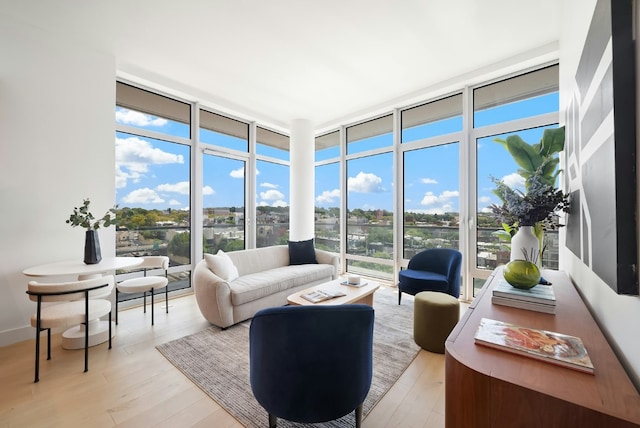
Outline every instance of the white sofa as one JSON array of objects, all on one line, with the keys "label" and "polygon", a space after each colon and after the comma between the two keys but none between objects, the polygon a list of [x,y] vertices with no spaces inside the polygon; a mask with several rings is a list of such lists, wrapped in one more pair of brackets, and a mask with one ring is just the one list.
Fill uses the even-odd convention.
[{"label": "white sofa", "polygon": [[207,254],[196,266],[193,276],[193,285],[198,306],[204,317],[212,324],[224,328],[253,317],[257,311],[264,308],[285,305],[290,294],[317,284],[337,279],[339,272],[339,258],[336,254],[321,250],[315,249],[317,264],[289,265],[289,250],[287,245],[235,251],[226,253],[237,269],[238,278],[226,280],[213,271],[217,270],[220,275],[226,275],[214,261],[215,256]]}]

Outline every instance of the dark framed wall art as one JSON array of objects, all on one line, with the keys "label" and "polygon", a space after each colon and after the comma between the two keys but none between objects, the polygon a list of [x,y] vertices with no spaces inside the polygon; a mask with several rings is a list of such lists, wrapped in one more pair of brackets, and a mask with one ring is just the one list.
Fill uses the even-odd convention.
[{"label": "dark framed wall art", "polygon": [[618,294],[638,295],[636,197],[636,84],[635,49],[633,35],[633,0],[598,0],[584,45],[575,77],[575,89],[566,113],[566,138],[565,151],[566,191],[571,194],[571,212],[567,215],[566,247]]}]

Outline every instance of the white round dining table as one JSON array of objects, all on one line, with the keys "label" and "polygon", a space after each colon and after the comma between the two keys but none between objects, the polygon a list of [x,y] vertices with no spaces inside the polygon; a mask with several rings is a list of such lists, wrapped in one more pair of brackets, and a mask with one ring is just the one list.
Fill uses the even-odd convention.
[{"label": "white round dining table", "polygon": [[[116,270],[132,268],[142,263],[143,259],[136,257],[104,257],[98,264],[86,264],[81,260],[68,260],[39,265],[26,268],[22,272],[25,276],[38,278],[77,275],[79,279],[86,279],[105,274],[114,274]],[[80,325],[69,328],[62,333],[62,348],[67,349],[84,349],[85,325]],[[109,341],[109,322],[97,319],[89,321],[89,346],[94,346]],[[111,335],[115,337],[115,323],[112,321]],[[110,292],[108,296],[93,296],[99,298],[110,297]]]},{"label": "white round dining table", "polygon": [[86,264],[81,260],[68,260],[39,265],[24,269],[22,273],[27,276],[34,277],[63,276],[66,275],[88,275],[110,273],[116,270],[131,268],[142,263],[142,258],[134,257],[117,257],[106,257],[96,264]]}]

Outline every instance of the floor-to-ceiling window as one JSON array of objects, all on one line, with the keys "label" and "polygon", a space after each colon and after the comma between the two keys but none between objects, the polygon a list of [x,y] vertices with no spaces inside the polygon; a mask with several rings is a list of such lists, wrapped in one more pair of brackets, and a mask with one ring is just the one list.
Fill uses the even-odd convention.
[{"label": "floor-to-ceiling window", "polygon": [[[508,182],[517,175],[515,162],[497,140],[516,133],[528,142],[538,142],[545,128],[557,126],[558,98],[558,65],[552,65],[472,87],[465,87],[452,94],[403,107],[368,120],[342,125],[339,129],[316,137],[316,246],[343,254],[343,270],[395,281],[396,274],[418,250],[433,247],[460,248],[466,261],[463,273],[468,298],[472,297],[472,285],[480,285],[507,253],[508,243],[501,241],[500,227],[488,214],[490,204],[498,202],[492,192],[492,177]],[[117,254],[168,254],[172,261],[171,272],[186,284],[195,248],[207,252],[286,244],[289,234],[289,183],[289,136],[252,123],[231,118],[199,106],[118,82],[116,113],[116,173],[121,224],[118,229]],[[557,234],[547,233],[544,266],[557,267]],[[198,126],[190,118],[194,111]]]},{"label": "floor-to-ceiling window", "polygon": [[393,215],[394,199],[393,186],[394,166],[393,137],[393,115],[390,114],[346,128],[346,261],[347,271],[384,278],[392,280],[394,267],[394,248]]},{"label": "floor-to-ceiling window", "polygon": [[340,207],[341,201],[340,178],[340,131],[335,131],[315,138],[315,158],[316,162],[315,173],[315,244],[317,248],[339,253],[341,240],[340,236],[341,224]]},{"label": "floor-to-ceiling window", "polygon": [[[527,143],[535,144],[540,142],[545,128],[557,127],[558,115],[558,66],[554,65],[478,87],[473,89],[473,125],[471,141],[474,148],[472,154],[476,161],[471,167],[475,167],[475,194],[475,233],[471,238],[472,259],[471,273],[474,289],[480,287],[489,274],[496,266],[508,262],[510,254],[510,240],[503,227],[491,215],[491,204],[501,205],[501,202],[493,192],[496,187],[494,179],[501,180],[513,189],[524,191],[524,179],[518,171],[520,168],[512,156],[500,141],[517,134]],[[558,268],[558,232],[546,232],[544,257],[542,263],[544,267]]]},{"label": "floor-to-ceiling window", "polygon": [[[190,184],[191,180],[191,110],[189,104],[119,82],[117,82],[115,116],[116,122],[115,153],[116,163],[115,167],[117,215],[119,222],[116,231],[116,255],[136,256],[151,255],[167,255],[170,260],[170,290],[190,286],[189,277],[191,266]],[[136,295],[122,295],[122,299],[136,298]]]},{"label": "floor-to-ceiling window", "polygon": [[202,175],[203,179],[202,194],[203,220],[203,252],[215,254],[220,250],[227,252],[245,248],[246,196],[246,166],[249,160],[249,124],[208,111],[200,110],[199,133],[199,140],[204,150],[202,162]]},{"label": "floor-to-ceiling window", "polygon": [[287,244],[289,236],[289,154],[290,137],[258,126],[256,134],[256,234],[256,247],[264,247],[283,244]]},{"label": "floor-to-ceiling window", "polygon": [[[499,202],[493,192],[492,176],[509,182],[518,175],[516,162],[497,140],[517,133],[529,143],[538,143],[545,128],[558,126],[558,65],[551,65],[473,87],[460,88],[460,92],[405,108],[396,109],[390,114],[344,127],[332,133],[319,136],[316,141],[316,174],[323,174],[316,182],[316,198],[328,199],[341,194],[337,186],[325,177],[338,175],[343,182],[343,196],[346,200],[340,217],[346,224],[342,249],[346,258],[346,270],[357,272],[395,281],[394,266],[401,269],[415,253],[425,248],[440,247],[458,248],[463,254],[464,298],[472,299],[474,287],[481,286],[494,267],[508,259],[508,242],[501,240],[500,227],[489,214],[489,205]],[[545,233],[546,245],[543,262],[544,267],[557,267],[557,232]],[[325,232],[318,226],[320,218],[329,223],[327,207],[316,212],[317,236]],[[344,151],[343,155],[337,146],[341,140]],[[345,162],[342,169],[332,162]],[[322,146],[323,139],[334,143]],[[393,227],[394,219],[402,224]]]},{"label": "floor-to-ceiling window", "polygon": [[408,260],[419,251],[429,248],[459,248],[459,215],[460,211],[459,160],[459,141],[462,129],[462,94],[448,97],[401,111],[401,127],[403,187],[403,258]]}]

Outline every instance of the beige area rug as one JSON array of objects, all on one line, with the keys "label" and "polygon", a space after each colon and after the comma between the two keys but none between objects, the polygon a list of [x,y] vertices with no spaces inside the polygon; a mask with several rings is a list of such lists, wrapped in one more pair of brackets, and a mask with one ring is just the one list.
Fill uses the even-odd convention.
[{"label": "beige area rug", "polygon": [[[253,397],[249,381],[249,332],[250,320],[224,330],[212,326],[202,331],[158,346],[157,349],[176,367],[246,427],[268,427],[268,415]],[[397,295],[394,289],[385,288],[378,291],[374,297],[375,320],[374,327],[373,362],[373,377],[370,391],[365,401],[363,408],[365,416],[397,380],[417,355],[419,348],[413,340],[413,296],[404,295],[402,305],[397,305]],[[278,427],[296,427],[311,426],[334,427],[354,427],[354,415],[351,413],[338,420],[321,424],[300,424],[278,419]]]}]

